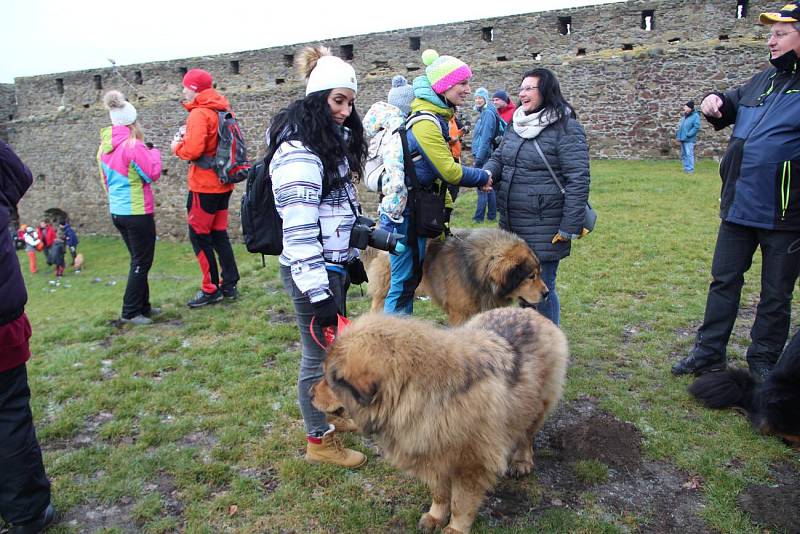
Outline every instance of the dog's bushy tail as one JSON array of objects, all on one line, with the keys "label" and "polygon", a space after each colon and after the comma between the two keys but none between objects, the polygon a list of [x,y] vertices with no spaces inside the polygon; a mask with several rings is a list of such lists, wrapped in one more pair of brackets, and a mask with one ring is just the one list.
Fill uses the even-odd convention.
[{"label": "dog's bushy tail", "polygon": [[732,369],[727,371],[707,373],[697,378],[688,388],[689,393],[706,406],[713,409],[721,409],[736,406],[749,412],[753,411],[753,394],[756,387],[756,382],[748,371],[741,369]]}]

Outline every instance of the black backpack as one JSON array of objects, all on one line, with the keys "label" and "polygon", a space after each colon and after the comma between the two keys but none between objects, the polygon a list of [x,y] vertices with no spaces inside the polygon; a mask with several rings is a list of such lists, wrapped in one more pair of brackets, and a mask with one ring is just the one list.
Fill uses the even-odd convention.
[{"label": "black backpack", "polygon": [[230,111],[220,111],[218,115],[218,143],[214,158],[204,155],[193,162],[200,167],[207,169],[213,168],[218,176],[221,183],[226,184],[237,183],[248,178],[251,165],[247,160],[246,146],[243,135],[234,114]]},{"label": "black backpack", "polygon": [[282,241],[283,235],[282,220],[277,211],[269,171],[269,163],[263,158],[252,166],[247,173],[246,190],[241,199],[241,211],[240,216],[245,244],[248,251],[265,255],[280,255],[282,251]]}]

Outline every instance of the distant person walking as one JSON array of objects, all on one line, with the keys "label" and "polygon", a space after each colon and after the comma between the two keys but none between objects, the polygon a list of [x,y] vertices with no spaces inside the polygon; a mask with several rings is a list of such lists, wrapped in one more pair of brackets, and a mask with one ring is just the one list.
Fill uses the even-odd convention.
[{"label": "distant person walking", "polygon": [[225,298],[232,300],[238,297],[237,284],[240,278],[234,254],[227,231],[230,197],[235,185],[221,183],[215,170],[200,162],[201,158],[213,158],[216,154],[218,139],[219,112],[230,110],[229,101],[214,89],[212,75],[201,69],[190,69],[183,78],[183,106],[190,112],[185,126],[171,143],[171,151],[181,159],[189,161],[187,210],[188,214],[189,235],[202,275],[201,290],[186,304],[192,309],[219,302]]},{"label": "distant person walking", "polygon": [[[30,404],[31,392],[28,383],[26,363],[31,356],[29,344],[31,325],[24,309],[28,297],[12,240],[7,231],[0,233],[0,518],[12,525],[8,533],[41,533],[54,521],[55,511],[51,504],[51,488],[45,472],[40,446],[36,436]],[[13,210],[33,181],[31,172],[5,142],[0,141],[0,228],[7,227]]]},{"label": "distant person walking", "polygon": [[790,3],[778,12],[760,14],[760,22],[772,27],[767,41],[772,66],[755,75],[744,85],[724,93],[714,92],[704,98],[700,110],[715,130],[734,125],[727,149],[720,163],[722,182],[720,210],[721,221],[711,267],[712,281],[709,288],[703,322],[697,332],[695,345],[688,355],[672,367],[673,375],[700,374],[725,367],[727,362],[726,349],[738,312],[744,276],[751,266],[756,248],[761,250],[761,293],[750,335],[752,341],[745,356],[751,373],[760,380],[768,375],[782,352],[789,332],[792,296],[800,268],[800,167],[800,132],[798,128],[800,79],[797,73],[800,68],[800,5]]},{"label": "distant person walking", "polygon": [[145,144],[143,130],[137,120],[137,109],[118,91],[109,91],[104,97],[104,104],[108,108],[112,125],[101,130],[101,142],[97,157],[113,223],[121,235],[130,255],[130,265],[121,316],[121,321],[139,325],[150,324],[153,310],[150,303],[148,274],[153,262],[156,237],[154,217],[154,200],[151,184],[160,178],[162,164],[159,150]]},{"label": "distant person walking", "polygon": [[700,129],[700,114],[695,109],[694,101],[689,100],[683,107],[683,114],[679,123],[676,135],[677,140],[681,143],[681,159],[683,164],[684,172],[690,174],[694,174],[694,152],[696,141],[696,136]]}]

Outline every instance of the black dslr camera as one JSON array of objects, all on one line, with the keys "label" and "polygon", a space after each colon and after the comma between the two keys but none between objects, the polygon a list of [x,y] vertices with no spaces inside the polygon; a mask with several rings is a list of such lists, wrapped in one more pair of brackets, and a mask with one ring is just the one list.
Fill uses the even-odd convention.
[{"label": "black dslr camera", "polygon": [[368,246],[393,253],[399,240],[404,237],[402,234],[390,233],[383,229],[376,226],[376,221],[362,215],[358,215],[351,231],[350,238],[350,246],[364,251]]}]

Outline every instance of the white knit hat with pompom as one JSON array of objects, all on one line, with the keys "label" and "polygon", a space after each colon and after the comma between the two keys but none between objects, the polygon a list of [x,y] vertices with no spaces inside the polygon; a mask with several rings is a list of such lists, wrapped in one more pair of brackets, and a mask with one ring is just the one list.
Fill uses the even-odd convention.
[{"label": "white knit hat with pompom", "polygon": [[350,89],[357,93],[357,82],[354,68],[347,62],[331,54],[330,50],[322,46],[304,48],[298,56],[296,63],[298,70],[307,80],[305,95],[308,95],[315,92],[337,88],[345,88]]},{"label": "white knit hat with pompom", "polygon": [[114,126],[120,125],[127,126],[136,122],[137,116],[137,110],[131,103],[127,101],[122,93],[115,90],[113,90],[106,93],[103,100],[105,105],[109,110],[111,121]]}]

